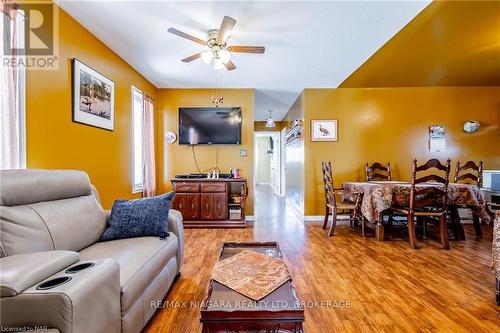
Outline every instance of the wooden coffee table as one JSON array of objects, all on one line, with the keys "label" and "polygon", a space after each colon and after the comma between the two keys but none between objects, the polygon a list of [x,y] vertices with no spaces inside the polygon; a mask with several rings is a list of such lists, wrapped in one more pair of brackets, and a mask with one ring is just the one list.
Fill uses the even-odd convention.
[{"label": "wooden coffee table", "polygon": [[[203,326],[202,333],[235,333],[242,332],[277,333],[291,332],[298,333],[303,333],[304,308],[297,296],[291,281],[288,281],[260,301],[254,301],[234,291],[211,279],[206,298],[201,308],[201,322]],[[274,242],[260,243],[223,243],[219,259],[220,260],[230,257],[244,250],[250,250],[276,257],[282,258],[278,243]]]}]

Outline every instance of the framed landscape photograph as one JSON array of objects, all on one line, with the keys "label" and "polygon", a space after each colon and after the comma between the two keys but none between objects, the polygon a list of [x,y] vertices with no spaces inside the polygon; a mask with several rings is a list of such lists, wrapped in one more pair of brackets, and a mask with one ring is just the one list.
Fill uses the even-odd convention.
[{"label": "framed landscape photograph", "polygon": [[338,141],[337,120],[311,120],[311,141]]},{"label": "framed landscape photograph", "polygon": [[76,59],[73,59],[73,88],[73,121],[109,130],[114,130],[114,82]]}]

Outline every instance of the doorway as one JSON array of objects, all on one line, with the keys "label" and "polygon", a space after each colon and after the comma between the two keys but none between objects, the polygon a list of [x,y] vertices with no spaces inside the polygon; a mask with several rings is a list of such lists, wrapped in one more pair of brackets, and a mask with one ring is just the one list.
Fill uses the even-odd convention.
[{"label": "doorway", "polygon": [[284,196],[283,168],[284,164],[282,160],[282,147],[281,132],[260,132],[255,133],[254,144],[255,145],[254,150],[255,154],[254,159],[254,180],[255,186],[267,186],[271,187],[273,194],[277,196]]}]

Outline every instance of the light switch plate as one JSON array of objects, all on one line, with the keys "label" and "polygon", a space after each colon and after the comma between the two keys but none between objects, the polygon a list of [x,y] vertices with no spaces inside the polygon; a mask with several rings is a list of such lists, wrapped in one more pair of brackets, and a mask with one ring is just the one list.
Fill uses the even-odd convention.
[{"label": "light switch plate", "polygon": [[240,149],[240,157],[247,157],[247,150],[245,149]]}]

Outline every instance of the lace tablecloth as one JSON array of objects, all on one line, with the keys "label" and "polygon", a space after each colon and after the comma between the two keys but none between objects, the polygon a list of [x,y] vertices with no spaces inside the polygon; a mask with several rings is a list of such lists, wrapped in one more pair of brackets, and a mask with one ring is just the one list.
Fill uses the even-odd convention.
[{"label": "lace tablecloth", "polygon": [[[407,182],[395,181],[381,181],[379,182],[347,182],[342,185],[348,197],[350,192],[359,192],[363,193],[361,211],[365,218],[372,223],[377,223],[381,213],[389,208],[394,204],[401,206],[408,206],[411,188],[411,184]],[[490,223],[490,217],[487,210],[483,194],[476,185],[450,183],[448,187],[448,205],[466,206],[470,208],[484,221]],[[435,187],[439,186],[438,184],[428,183],[417,184],[417,187],[423,187],[430,186]]]}]

